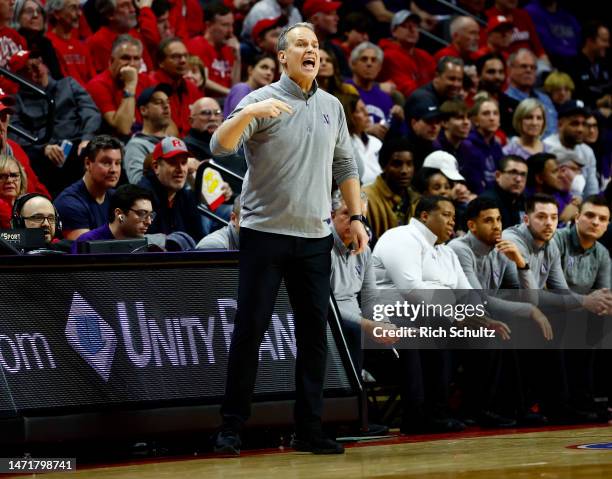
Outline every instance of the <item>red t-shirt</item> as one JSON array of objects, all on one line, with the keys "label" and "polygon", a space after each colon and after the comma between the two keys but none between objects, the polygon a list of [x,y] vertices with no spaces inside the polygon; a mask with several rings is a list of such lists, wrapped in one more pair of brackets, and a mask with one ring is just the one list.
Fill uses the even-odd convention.
[{"label": "red t-shirt", "polygon": [[[95,34],[88,39],[86,43],[89,51],[93,66],[96,72],[102,72],[108,68],[110,61],[112,49],[112,44],[119,34],[109,29],[108,26],[102,26]],[[151,71],[153,64],[147,50],[143,49],[143,65],[146,65],[146,70]],[[143,41],[140,34],[137,30],[133,29],[127,33],[139,40]]]},{"label": "red t-shirt", "polygon": [[203,33],[205,29],[203,11],[198,0],[170,0],[171,8],[169,14],[169,20],[174,29],[176,35],[186,39],[194,37]]},{"label": "red t-shirt", "polygon": [[436,62],[445,56],[449,56],[453,57],[460,58],[467,62],[473,62],[475,58],[475,52],[471,53],[467,58],[462,57],[458,49],[454,45],[450,44],[449,45],[439,50],[434,54],[434,58]]},{"label": "red t-shirt", "polygon": [[175,81],[171,78],[163,70],[157,70],[151,74],[151,79],[153,84],[166,83],[172,86],[173,92],[170,97],[171,117],[178,129],[180,138],[186,136],[190,128],[189,119],[190,113],[189,106],[204,95],[192,81],[182,79]]},{"label": "red t-shirt", "polygon": [[[112,112],[117,110],[123,98],[123,85],[113,80],[110,70],[107,69],[93,78],[86,86],[88,92],[96,104],[102,115],[108,112]],[[148,75],[143,73],[139,73],[135,96],[137,98],[145,88],[151,87],[153,83]],[[139,110],[136,107],[136,121],[140,122],[142,121]]]},{"label": "red t-shirt", "polygon": [[[539,38],[534,24],[528,12],[523,9],[516,8],[509,14],[505,14],[495,7],[492,7],[484,12],[488,18],[501,15],[507,17],[514,25],[514,29],[512,35],[512,41],[509,48],[511,54],[521,48],[527,48],[534,52],[537,57],[541,57],[545,52]],[[485,29],[481,29],[481,46],[486,45],[486,34]],[[482,31],[485,35],[483,40]]]},{"label": "red t-shirt", "polygon": [[201,35],[192,39],[188,42],[187,47],[190,53],[201,58],[208,71],[208,77],[212,80],[228,88],[232,87],[232,71],[235,60],[234,52],[232,48],[228,46],[224,46],[219,49],[217,49],[212,45]]},{"label": "red t-shirt", "polygon": [[71,33],[71,38],[67,39],[61,38],[52,31],[48,31],[46,35],[51,42],[56,52],[61,70],[64,76],[71,76],[83,86],[94,77],[96,73],[91,62],[88,49],[84,42],[77,38],[78,32],[76,29]]},{"label": "red t-shirt", "polygon": [[[8,61],[13,55],[19,51],[27,49],[27,44],[23,37],[14,29],[7,27],[0,27],[0,67],[6,68]],[[17,93],[18,89],[17,85],[3,76],[0,76],[0,86],[6,93],[13,94]]]},{"label": "red t-shirt", "polygon": [[394,82],[400,92],[407,98],[415,89],[429,82],[433,79],[436,66],[436,62],[430,54],[425,51],[418,48],[414,48],[411,54],[398,43],[394,41],[386,39],[382,39],[379,44],[384,53],[384,57],[383,66],[378,78],[379,81],[385,81],[390,80]]}]

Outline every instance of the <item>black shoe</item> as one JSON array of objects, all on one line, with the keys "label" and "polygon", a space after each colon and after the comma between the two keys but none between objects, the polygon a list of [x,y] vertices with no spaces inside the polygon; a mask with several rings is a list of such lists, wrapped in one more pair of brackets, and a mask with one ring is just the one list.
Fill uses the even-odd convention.
[{"label": "black shoe", "polygon": [[232,455],[236,456],[240,455],[241,440],[239,434],[232,430],[222,430],[217,433],[215,437],[214,452],[220,454]]},{"label": "black shoe", "polygon": [[478,419],[477,421],[479,426],[485,428],[509,428],[516,427],[517,421],[511,418],[505,417],[491,411],[483,411],[478,415]]},{"label": "black shoe", "polygon": [[403,420],[399,431],[403,434],[424,434],[431,433],[460,432],[465,430],[466,426],[463,422],[453,418],[448,417],[444,418],[432,418],[421,420],[411,421],[407,420]]},{"label": "black shoe", "polygon": [[306,439],[295,437],[293,437],[290,446],[297,451],[306,452],[311,452],[314,454],[342,454],[345,452],[343,446],[334,440],[321,436],[317,436]]}]

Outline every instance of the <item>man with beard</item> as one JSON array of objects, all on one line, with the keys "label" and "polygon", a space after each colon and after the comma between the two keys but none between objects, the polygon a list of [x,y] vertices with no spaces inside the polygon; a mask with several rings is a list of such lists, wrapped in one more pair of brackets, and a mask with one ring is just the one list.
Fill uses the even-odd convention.
[{"label": "man with beard", "polygon": [[144,238],[147,231],[156,215],[152,207],[152,197],[150,192],[136,185],[126,184],[119,187],[113,194],[110,200],[110,215],[109,222],[82,235],[73,242],[71,250],[73,254],[78,252],[78,243],[86,241],[103,240],[120,240],[138,238]]},{"label": "man with beard", "polygon": [[512,125],[514,112],[518,105],[519,101],[509,96],[502,90],[505,84],[506,78],[505,60],[501,55],[493,54],[489,54],[481,57],[476,61],[476,66],[479,79],[479,89],[485,91],[495,99],[497,100],[499,107],[501,124],[501,128],[505,134],[509,137],[516,134]]},{"label": "man with beard", "polygon": [[[502,239],[513,241],[528,264],[528,268],[538,289],[546,289],[560,294],[540,294],[539,303],[546,312],[549,307],[556,313],[553,317],[553,330],[556,340],[562,339],[564,314],[571,310],[583,308],[594,314],[601,315],[609,313],[612,309],[612,301],[609,291],[601,289],[584,295],[571,292],[563,271],[560,251],[555,241],[551,241],[556,231],[559,217],[557,204],[553,196],[537,193],[526,200],[526,212],[523,224],[509,228],[502,233]],[[527,362],[523,368],[531,387],[540,397],[530,398],[542,400],[543,413],[554,422],[586,422],[594,420],[595,416],[590,412],[576,409],[570,406],[570,400],[563,349],[545,352],[539,351],[525,353],[520,357]]]},{"label": "man with beard", "polygon": [[[609,289],[611,284],[610,256],[605,246],[598,242],[607,229],[610,218],[610,210],[607,201],[601,196],[593,195],[583,200],[573,226],[557,231],[554,238],[560,252],[562,268],[569,286],[574,291],[586,294],[590,291],[602,288]],[[594,349],[565,350],[565,357],[568,369],[568,381],[571,403],[578,409],[594,413],[596,410],[593,398],[593,368],[596,354]],[[597,318],[588,318],[589,323],[588,331],[596,332],[601,321]],[[603,361],[609,361],[609,354],[601,355]],[[602,338],[595,335],[597,340]]]},{"label": "man with beard", "polygon": [[137,99],[137,106],[143,119],[143,127],[141,132],[135,134],[126,145],[124,169],[130,183],[136,184],[142,179],[144,162],[147,155],[151,153],[158,142],[165,137],[169,136],[168,130],[171,124],[171,111],[168,97],[171,93],[170,87],[163,83],[153,87],[146,88]]},{"label": "man with beard", "polygon": [[570,100],[559,107],[558,133],[548,137],[543,141],[549,150],[561,151],[576,157],[576,161],[582,166],[582,172],[585,182],[582,196],[588,196],[599,193],[600,187],[597,178],[597,162],[595,156],[591,147],[584,142],[586,133],[586,119],[590,114],[585,105],[581,100]]},{"label": "man with beard", "polygon": [[[95,0],[95,4],[96,10],[103,20],[104,24],[90,37],[86,41],[94,68],[99,73],[105,70],[108,66],[111,55],[113,43],[118,36],[122,34],[129,34],[142,42],[141,35],[137,29],[138,19],[135,6],[133,0]],[[151,69],[153,64],[146,50],[142,52],[147,71]]]},{"label": "man with beard", "polygon": [[[496,318],[516,318],[519,322],[533,321],[537,325],[545,339],[549,340],[553,337],[551,325],[546,317],[536,306],[523,302],[515,302],[516,298],[505,299],[499,297],[502,288],[516,289],[521,288],[536,288],[528,271],[528,265],[515,244],[509,240],[501,240],[502,228],[500,211],[493,200],[481,197],[473,200],[468,204],[465,215],[469,232],[462,237],[452,240],[449,245],[457,255],[464,272],[473,288],[482,291],[486,298],[488,311]],[[505,383],[502,379],[502,363],[507,355],[495,350],[474,350],[462,352],[462,356],[468,385],[466,389],[466,406],[474,415],[480,426],[497,427],[509,427],[517,424],[513,419],[501,417],[498,413]],[[526,412],[518,411],[521,417]]]},{"label": "man with beard", "polygon": [[[222,157],[214,156],[210,149],[210,140],[213,134],[221,124],[222,120],[222,115],[220,106],[215,99],[208,97],[203,97],[190,106],[190,115],[189,120],[191,127],[188,134],[184,140],[190,152],[199,160],[214,159],[224,166],[242,177],[246,174],[247,168],[244,155],[241,150],[234,154]],[[234,193],[239,195],[242,188],[242,182],[229,175],[223,175],[229,184]]]},{"label": "man with beard", "polygon": [[499,162],[495,176],[495,184],[480,195],[482,197],[492,199],[497,205],[501,214],[502,228],[505,229],[517,225],[522,222],[523,216],[525,209],[523,192],[525,191],[528,169],[527,162],[521,157],[514,155],[505,155]]},{"label": "man with beard", "polygon": [[47,249],[66,252],[70,252],[71,241],[67,240],[60,240],[61,230],[61,223],[59,215],[50,199],[46,196],[38,193],[28,193],[18,198],[13,206],[11,225],[12,228],[25,228],[42,229],[43,231]]},{"label": "man with beard", "polygon": [[101,135],[92,139],[84,149],[84,156],[85,174],[82,178],[65,189],[56,199],[54,203],[57,210],[63,221],[63,234],[65,238],[73,240],[90,230],[100,227],[108,221],[110,210],[110,197],[120,178],[122,161],[124,152],[122,143],[118,140],[107,135]]}]

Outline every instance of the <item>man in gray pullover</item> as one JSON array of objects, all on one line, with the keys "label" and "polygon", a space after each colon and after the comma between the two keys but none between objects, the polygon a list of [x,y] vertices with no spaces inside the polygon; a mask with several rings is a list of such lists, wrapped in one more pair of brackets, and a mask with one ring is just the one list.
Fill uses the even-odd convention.
[{"label": "man in gray pullover", "polygon": [[229,355],[225,398],[221,410],[223,424],[215,442],[215,451],[238,455],[241,444],[239,432],[250,414],[251,398],[256,378],[259,348],[270,321],[278,288],[284,279],[295,316],[296,358],[296,401],[295,406],[296,436],[291,446],[298,450],[329,454],[345,452],[341,445],[323,435],[321,422],[323,384],[326,366],[326,331],[330,289],[332,235],[329,228],[332,173],[349,208],[355,253],[363,253],[369,239],[364,227],[359,194],[359,180],[343,109],[338,99],[317,88],[315,80],[320,64],[318,40],[311,24],[299,23],[285,28],[279,37],[277,51],[283,73],[279,81],[247,95],[214,134],[211,140],[211,150],[214,155],[232,154],[243,144],[248,167],[241,196],[242,214],[240,228],[240,269],[238,303]]}]

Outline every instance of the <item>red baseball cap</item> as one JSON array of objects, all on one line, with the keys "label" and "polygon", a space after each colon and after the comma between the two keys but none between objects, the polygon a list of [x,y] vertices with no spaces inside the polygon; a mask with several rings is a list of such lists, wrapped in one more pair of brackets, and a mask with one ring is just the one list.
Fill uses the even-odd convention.
[{"label": "red baseball cap", "polygon": [[25,68],[30,57],[31,52],[27,50],[20,50],[11,56],[8,62],[8,69],[13,72],[17,72]]},{"label": "red baseball cap", "polygon": [[255,24],[253,28],[251,33],[252,37],[255,41],[267,31],[280,25],[279,21],[281,16],[273,18],[266,18],[259,21]]},{"label": "red baseball cap", "polygon": [[506,17],[501,15],[497,15],[489,18],[486,29],[487,34],[503,26],[509,27],[513,27],[513,22]]},{"label": "red baseball cap", "polygon": [[305,18],[309,18],[313,15],[317,13],[328,13],[336,10],[342,5],[342,1],[322,0],[306,0],[302,8],[303,13]]},{"label": "red baseball cap", "polygon": [[189,152],[184,142],[178,138],[170,136],[163,139],[155,145],[152,155],[153,160],[165,159],[169,159],[179,155],[187,155]]}]

